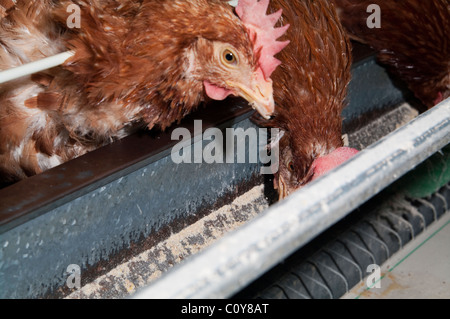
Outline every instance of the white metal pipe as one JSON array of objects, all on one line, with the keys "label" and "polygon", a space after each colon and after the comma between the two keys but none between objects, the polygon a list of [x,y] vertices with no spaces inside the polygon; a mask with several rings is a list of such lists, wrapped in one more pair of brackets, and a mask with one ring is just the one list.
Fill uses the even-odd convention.
[{"label": "white metal pipe", "polygon": [[62,64],[69,58],[73,56],[74,52],[72,51],[68,51],[46,58],[32,62],[16,67],[2,71],[0,71],[0,84],[17,79],[24,76],[43,71],[57,66]]},{"label": "white metal pipe", "polygon": [[188,259],[165,274],[153,284],[137,292],[134,298],[221,298],[228,297],[242,288],[342,218],[361,204],[450,142],[450,98],[443,102],[361,152],[329,174],[318,179],[262,213],[256,218],[235,231],[226,235],[204,251]]}]

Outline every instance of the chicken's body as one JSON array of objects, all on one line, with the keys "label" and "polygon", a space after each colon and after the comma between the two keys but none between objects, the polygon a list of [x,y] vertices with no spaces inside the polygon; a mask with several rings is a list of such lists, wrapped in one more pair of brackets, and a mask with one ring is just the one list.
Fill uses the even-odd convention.
[{"label": "chicken's body", "polygon": [[[47,84],[54,88],[64,83],[57,83],[52,80],[64,78],[64,70],[55,68],[32,78],[28,77],[5,83],[0,85],[0,182],[7,182],[17,180],[58,164],[85,151],[75,140],[70,139],[68,128],[64,125],[61,113],[51,109],[41,109],[29,104],[30,99],[47,92]],[[4,16],[0,21],[0,71],[60,53],[66,49],[59,34],[59,28],[51,21],[49,13],[52,8],[50,1],[41,1],[37,0],[15,4],[11,2],[3,11]],[[64,118],[70,121],[69,117]]]},{"label": "chicken's body", "polygon": [[[36,174],[123,136],[136,124],[164,129],[189,113],[207,98],[222,99],[231,94],[244,97],[266,117],[273,111],[272,83],[270,74],[275,64],[258,56],[244,20],[239,18],[224,0],[145,0],[141,1],[95,0],[63,0],[55,4],[52,0],[20,1],[4,9],[0,23],[0,70],[30,62],[68,50],[74,50],[74,56],[58,67],[4,84],[0,88],[0,174],[2,179],[12,181]],[[82,27],[68,28],[71,4],[80,9]],[[252,0],[240,6],[241,14],[254,8],[256,1]],[[273,55],[286,44],[273,41],[282,34],[277,34],[271,39],[276,45]],[[274,30],[269,24],[264,31]]]},{"label": "chicken's body", "polygon": [[343,148],[341,112],[345,104],[347,86],[350,80],[351,54],[350,44],[339,21],[334,6],[327,0],[309,0],[299,1],[277,0],[272,2],[273,9],[283,8],[282,22],[292,25],[286,34],[291,44],[279,54],[278,58],[283,62],[273,75],[276,106],[274,118],[265,124],[281,128],[284,133],[279,141],[280,157],[279,170],[275,174],[274,186],[278,189],[281,199],[293,191],[337,165],[354,154],[355,150]]},{"label": "chicken's body", "polygon": [[[450,96],[450,0],[433,0],[429,1],[415,0],[392,1],[388,0],[335,0],[342,23],[352,38],[369,45],[376,50],[380,62],[386,64],[391,71],[405,81],[409,87],[414,93],[427,107],[431,107]],[[375,25],[377,18],[380,25]]]}]

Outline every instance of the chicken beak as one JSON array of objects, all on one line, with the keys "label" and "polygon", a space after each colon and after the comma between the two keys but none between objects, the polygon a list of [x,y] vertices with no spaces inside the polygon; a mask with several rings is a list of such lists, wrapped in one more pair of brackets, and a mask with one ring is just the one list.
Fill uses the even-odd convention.
[{"label": "chicken beak", "polygon": [[263,75],[261,71],[258,71],[253,74],[253,78],[250,84],[245,84],[233,82],[227,82],[227,85],[234,88],[236,95],[240,96],[246,100],[262,117],[269,120],[274,111],[275,105],[273,95],[273,87],[271,79],[266,80]]}]

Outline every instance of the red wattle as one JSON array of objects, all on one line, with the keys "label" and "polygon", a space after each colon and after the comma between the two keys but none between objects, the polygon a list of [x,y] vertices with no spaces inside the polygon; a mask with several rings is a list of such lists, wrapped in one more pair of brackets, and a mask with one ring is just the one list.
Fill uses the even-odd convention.
[{"label": "red wattle", "polygon": [[211,83],[208,81],[204,81],[205,91],[208,97],[209,97],[214,100],[223,100],[227,97],[232,94],[232,91],[226,89],[215,85]]}]

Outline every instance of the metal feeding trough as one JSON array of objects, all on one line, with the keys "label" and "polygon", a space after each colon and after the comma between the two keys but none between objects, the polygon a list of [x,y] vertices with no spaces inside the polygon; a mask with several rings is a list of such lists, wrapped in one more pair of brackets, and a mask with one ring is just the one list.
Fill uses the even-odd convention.
[{"label": "metal feeding trough", "polygon": [[[274,268],[265,275],[267,271],[299,249],[334,225],[410,170],[450,143],[450,102],[446,101],[409,122],[417,113],[406,101],[412,101],[409,93],[391,79],[365,46],[354,45],[353,79],[349,88],[349,104],[343,112],[345,130],[350,145],[365,150],[331,174],[312,183],[283,201],[276,204],[270,176],[261,174],[262,161],[240,161],[235,154],[228,163],[196,163],[195,150],[204,150],[208,142],[199,138],[207,128],[218,128],[225,134],[227,128],[241,129],[258,128],[251,121],[252,110],[242,100],[228,100],[205,107],[166,132],[139,132],[38,175],[0,189],[0,298],[62,298],[179,297],[286,297],[286,291],[295,291],[296,295],[287,297],[339,297],[362,279],[361,271],[364,261],[351,261],[339,247],[329,248],[325,257],[319,247],[314,255],[323,274],[327,271],[335,276],[315,278],[304,264],[295,264],[316,288],[307,287],[308,295],[293,281]],[[175,164],[171,153],[179,141],[171,135],[177,127],[186,128],[192,163]],[[358,225],[359,229],[382,247],[394,246],[372,230],[384,227]],[[450,200],[448,187],[444,185],[435,197],[444,201],[440,210],[444,213]],[[260,138],[258,143],[246,146],[246,159],[258,152],[266,141]],[[429,220],[424,206],[422,215],[426,226],[441,215],[436,213]],[[267,275],[275,271],[274,282],[267,283]],[[230,149],[230,153],[241,144],[246,140],[239,140]],[[258,284],[258,278],[264,275],[265,284]],[[225,137],[224,147],[233,142]],[[340,266],[342,274],[335,270],[334,266]],[[201,119],[201,130],[195,121]],[[326,281],[336,277],[344,280]],[[414,231],[422,229],[420,222]],[[389,134],[404,123],[409,123]],[[366,252],[360,251],[361,260]]]}]

